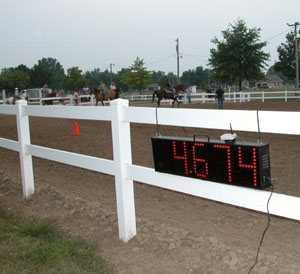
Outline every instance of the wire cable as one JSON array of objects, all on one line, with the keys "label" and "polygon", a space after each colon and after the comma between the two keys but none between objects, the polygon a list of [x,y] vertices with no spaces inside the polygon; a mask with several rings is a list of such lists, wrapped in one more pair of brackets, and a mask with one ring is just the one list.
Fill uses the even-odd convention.
[{"label": "wire cable", "polygon": [[268,221],[267,225],[262,235],[259,246],[257,251],[256,258],[254,263],[250,269],[248,273],[248,274],[252,273],[251,272],[254,268],[257,263],[259,254],[266,232],[268,229],[270,225],[270,221],[269,204],[270,200],[272,195],[274,191],[274,187],[272,183],[271,185],[271,189],[272,187],[271,193],[268,199],[267,203],[267,207]]},{"label": "wire cable", "polygon": [[290,29],[286,29],[286,30],[282,32],[267,39],[264,41],[268,41],[281,35],[285,33],[291,29],[289,28]]},{"label": "wire cable", "polygon": [[257,111],[257,119],[258,133],[258,141],[256,142],[261,143],[262,143],[261,138],[261,134],[260,127],[259,118],[258,109]]},{"label": "wire cable", "polygon": [[208,60],[206,60],[196,57],[192,55],[191,55],[181,52],[181,54],[189,57],[192,58],[205,62],[208,62]]},{"label": "wire cable", "polygon": [[161,136],[160,132],[160,128],[158,127],[160,127],[158,123],[158,111],[157,113],[158,107],[156,107],[156,123],[157,129],[156,136],[160,137]]},{"label": "wire cable", "polygon": [[175,54],[172,54],[166,57],[150,63],[145,63],[146,66],[147,64],[147,66],[161,62],[171,57],[175,56]]}]

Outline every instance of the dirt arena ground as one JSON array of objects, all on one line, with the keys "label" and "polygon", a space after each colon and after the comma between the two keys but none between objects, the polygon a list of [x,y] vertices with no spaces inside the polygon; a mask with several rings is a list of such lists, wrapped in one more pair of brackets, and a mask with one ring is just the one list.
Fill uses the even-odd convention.
[{"label": "dirt arena ground", "polygon": [[[55,219],[61,228],[73,235],[78,235],[97,246],[98,252],[106,257],[119,273],[175,273],[247,273],[254,262],[258,246],[263,232],[267,224],[267,215],[141,184],[135,181],[135,201],[137,221],[137,235],[126,244],[118,239],[114,177],[33,157],[36,193],[29,199],[22,198],[19,160],[18,153],[0,148],[0,201],[4,202],[10,210],[24,212],[24,214]],[[81,135],[73,136],[75,120],[30,117],[31,141],[34,144],[103,158],[112,159],[111,127],[109,122],[77,121]],[[258,262],[252,273],[272,273],[289,274],[300,273],[300,222],[271,216],[271,223],[264,240]],[[271,171],[275,192],[300,197],[300,136],[273,134],[262,134],[262,142],[270,144]],[[131,124],[133,163],[153,168],[152,150],[150,138],[156,134],[156,126],[148,125]],[[300,102],[267,102],[261,103],[224,104],[226,109],[240,109],[292,111],[300,111]],[[161,135],[188,136],[195,134],[209,134],[211,138],[218,139],[223,132],[215,130],[187,129],[161,126]],[[17,140],[17,134],[15,116],[0,115],[0,137]],[[248,141],[257,141],[257,133],[236,132],[239,136]],[[217,103],[184,105],[183,107],[202,108],[217,108]]]}]

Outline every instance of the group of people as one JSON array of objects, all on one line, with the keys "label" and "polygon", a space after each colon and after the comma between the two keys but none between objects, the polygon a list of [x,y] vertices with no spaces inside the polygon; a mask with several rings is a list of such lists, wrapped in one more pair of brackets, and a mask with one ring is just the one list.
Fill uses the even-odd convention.
[{"label": "group of people", "polygon": [[[108,89],[105,84],[104,81],[101,81],[98,88],[100,92],[102,92],[104,97],[106,96],[106,92],[109,90],[111,90],[116,91],[117,87],[115,83],[116,82],[112,82]],[[67,96],[62,88],[59,92],[59,97],[61,97],[59,100],[60,104],[65,105],[66,103],[66,99],[63,98]],[[49,89],[47,84],[45,84],[42,89],[42,97],[44,98],[48,97],[50,92],[51,92],[51,89]],[[79,91],[77,90],[75,90],[74,94],[74,98],[75,106],[78,106],[79,104]],[[90,88],[86,84],[82,89],[82,94],[85,95],[90,95]]]},{"label": "group of people", "polygon": [[[214,96],[218,103],[219,110],[224,108],[224,91],[220,85],[219,85],[217,89],[215,91],[214,87],[212,90],[215,94]],[[175,89],[172,83],[170,78],[168,78],[167,81],[166,86],[166,90],[167,92],[171,92],[174,97],[175,95]],[[191,104],[191,99],[192,87],[189,85],[188,84],[185,91],[186,91],[187,98],[189,103]]]}]

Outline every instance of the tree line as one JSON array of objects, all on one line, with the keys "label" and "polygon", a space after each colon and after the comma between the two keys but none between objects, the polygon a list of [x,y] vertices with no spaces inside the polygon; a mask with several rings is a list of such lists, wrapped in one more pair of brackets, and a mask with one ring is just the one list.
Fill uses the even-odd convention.
[{"label": "tree line", "polygon": [[[149,84],[154,83],[164,88],[169,77],[173,83],[176,83],[177,76],[171,72],[167,73],[160,71],[148,71],[145,67],[144,60],[137,57],[133,64],[130,68],[123,68],[119,71],[114,73],[107,70],[102,71],[98,68],[84,72],[78,67],[71,67],[66,71],[57,59],[48,57],[38,60],[37,64],[30,68],[22,64],[16,67],[6,68],[2,69],[0,76],[0,90],[4,89],[11,92],[17,87],[19,90],[31,88],[41,88],[46,84],[51,88],[57,90],[62,89],[72,91],[81,89],[86,85],[91,88],[95,88],[99,86],[100,81],[104,81],[105,85],[109,85],[112,81],[121,87],[124,92],[130,89],[140,90],[145,89]],[[180,80],[195,85],[206,85],[209,80],[209,70],[200,66],[193,70],[184,71]]]},{"label": "tree line", "polygon": [[[2,69],[0,76],[0,89],[4,89],[8,91],[13,91],[16,86],[18,89],[41,88],[45,83],[51,88],[56,90],[63,89],[72,91],[80,89],[87,85],[90,87],[98,87],[101,80],[108,86],[113,81],[125,91],[131,89],[140,90],[145,89],[150,83],[155,83],[164,88],[169,77],[174,84],[177,80],[177,76],[171,72],[167,74],[161,71],[149,71],[145,66],[144,60],[137,57],[129,68],[123,68],[119,71],[114,73],[107,70],[102,71],[98,68],[84,72],[78,67],[71,67],[66,71],[57,59],[48,57],[38,60],[37,64],[30,68],[22,64],[16,67]],[[205,89],[211,82],[228,85],[238,85],[241,91],[242,80],[254,81],[263,79],[265,76],[265,72],[270,55],[262,50],[266,46],[266,42],[260,41],[260,28],[248,28],[244,20],[238,18],[237,22],[230,24],[228,29],[222,31],[222,39],[215,37],[211,40],[216,46],[210,50],[210,57],[207,64],[212,68],[206,70],[201,66],[183,72],[180,81],[186,84],[198,86]],[[296,37],[292,31],[286,35],[286,42],[277,47],[279,61],[269,68],[267,74],[273,73],[278,75],[285,80],[294,80],[296,71],[295,50],[294,42]]]}]

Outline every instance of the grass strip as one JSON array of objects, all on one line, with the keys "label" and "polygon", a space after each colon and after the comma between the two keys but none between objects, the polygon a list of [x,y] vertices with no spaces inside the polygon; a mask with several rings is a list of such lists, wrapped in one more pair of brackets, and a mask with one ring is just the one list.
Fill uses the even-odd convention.
[{"label": "grass strip", "polygon": [[59,230],[54,222],[48,220],[38,221],[34,219],[14,214],[8,213],[4,206],[0,203],[0,273],[79,273],[83,274],[96,273],[102,273],[104,274],[115,273],[105,260],[100,257],[95,255],[95,247],[90,245],[83,240],[76,238],[72,238],[62,231]]}]

